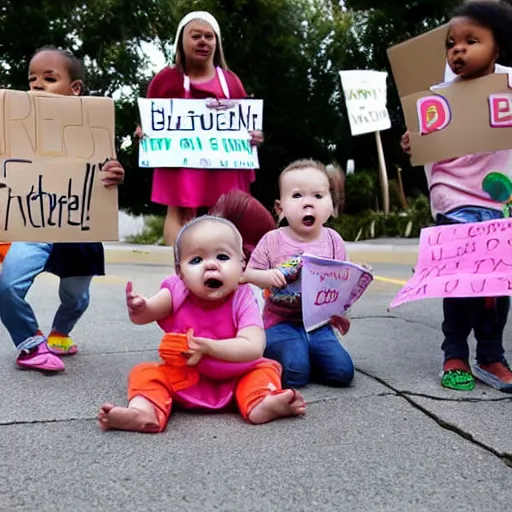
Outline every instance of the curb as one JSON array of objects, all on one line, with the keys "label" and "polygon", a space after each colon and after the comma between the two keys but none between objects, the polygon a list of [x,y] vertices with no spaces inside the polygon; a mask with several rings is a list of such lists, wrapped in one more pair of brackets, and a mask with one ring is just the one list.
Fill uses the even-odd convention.
[{"label": "curb", "polygon": [[172,247],[161,246],[126,244],[120,243],[118,244],[104,244],[105,250],[105,262],[108,264],[136,264],[162,266],[174,266],[174,253]]},{"label": "curb", "polygon": [[[104,243],[106,264],[134,264],[164,266],[173,266],[174,262],[174,256],[172,247],[152,245],[141,245],[122,243]],[[417,260],[418,250],[417,245],[406,245],[402,246],[369,244],[352,242],[346,244],[348,254],[351,260],[355,262],[366,263],[382,263],[415,265]]]}]

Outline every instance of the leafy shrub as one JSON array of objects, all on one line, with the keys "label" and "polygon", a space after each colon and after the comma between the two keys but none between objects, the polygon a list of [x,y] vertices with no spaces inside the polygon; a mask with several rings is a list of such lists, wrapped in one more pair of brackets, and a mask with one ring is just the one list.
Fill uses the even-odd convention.
[{"label": "leafy shrub", "polygon": [[165,216],[153,215],[144,217],[144,227],[141,233],[127,237],[126,240],[128,243],[149,245],[163,245],[163,232]]},{"label": "leafy shrub", "polygon": [[[418,237],[422,228],[432,224],[432,220],[429,202],[426,196],[420,195],[417,199],[409,199],[410,208],[403,210],[392,211],[388,215],[368,209],[357,214],[342,213],[337,219],[333,219],[329,225],[341,234],[345,241],[355,241],[385,237],[392,238],[396,237],[413,238]],[[156,244],[163,245],[163,229],[165,216],[152,215],[145,218],[145,226],[141,233],[127,238],[127,242],[131,243],[152,245]]]},{"label": "leafy shrub", "polygon": [[331,221],[330,226],[341,234],[345,241],[355,241],[387,237],[396,237],[413,238],[418,237],[422,228],[432,224],[432,219],[428,200],[424,195],[409,201],[411,205],[408,209],[400,211],[393,211],[386,215],[381,212],[377,212],[369,210],[356,215],[342,214],[338,218]]},{"label": "leafy shrub", "polygon": [[375,208],[379,190],[379,181],[376,172],[362,170],[346,176],[345,185],[345,212],[348,214],[355,214]]}]

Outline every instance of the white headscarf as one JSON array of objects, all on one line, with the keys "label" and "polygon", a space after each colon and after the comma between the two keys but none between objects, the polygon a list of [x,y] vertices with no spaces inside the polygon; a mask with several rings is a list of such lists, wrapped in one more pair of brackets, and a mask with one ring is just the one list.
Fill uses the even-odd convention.
[{"label": "white headscarf", "polygon": [[217,21],[214,16],[209,13],[205,11],[194,11],[189,13],[184,17],[183,17],[178,26],[173,46],[171,55],[173,64],[175,61],[178,49],[178,45],[180,34],[183,29],[187,24],[193,20],[200,20],[204,21],[210,25],[215,33],[217,38],[217,43],[220,47],[221,43],[221,34],[220,27]]}]

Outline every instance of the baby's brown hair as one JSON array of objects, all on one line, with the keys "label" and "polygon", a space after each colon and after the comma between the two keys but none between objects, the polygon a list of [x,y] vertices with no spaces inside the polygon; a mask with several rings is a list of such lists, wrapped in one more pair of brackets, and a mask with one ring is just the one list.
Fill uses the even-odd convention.
[{"label": "baby's brown hair", "polygon": [[52,45],[48,45],[40,48],[35,51],[31,58],[31,60],[40,53],[45,52],[53,52],[57,53],[67,61],[67,70],[69,74],[69,77],[72,82],[76,81],[80,81],[80,96],[86,95],[89,93],[85,89],[85,74],[83,62],[69,51]]},{"label": "baby's brown hair", "polygon": [[343,211],[345,200],[345,176],[340,167],[334,164],[330,164],[326,166],[320,162],[312,159],[301,159],[295,161],[290,164],[280,173],[278,183],[280,192],[282,177],[288,172],[310,168],[318,170],[325,174],[329,181],[329,186],[334,208],[333,216],[336,217]]}]

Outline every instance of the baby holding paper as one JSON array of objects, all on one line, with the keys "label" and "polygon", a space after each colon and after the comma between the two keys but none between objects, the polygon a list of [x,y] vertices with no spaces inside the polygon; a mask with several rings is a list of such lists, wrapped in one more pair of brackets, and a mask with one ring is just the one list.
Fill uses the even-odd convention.
[{"label": "baby holding paper", "polygon": [[164,280],[158,293],[147,299],[133,292],[131,283],[127,285],[126,296],[129,315],[133,323],[141,325],[157,322],[166,333],[158,350],[164,363],[145,363],[134,367],[129,376],[129,407],[118,407],[107,403],[101,407],[98,417],[100,428],[104,430],[113,429],[152,433],[162,432],[166,427],[173,403],[189,409],[223,410],[235,401],[244,419],[253,424],[262,424],[282,417],[304,415],[306,405],[300,392],[281,388],[281,366],[276,362],[262,357],[265,344],[265,335],[259,309],[251,286],[239,283],[245,268],[241,234],[229,220],[213,216],[204,216],[195,219],[181,229],[175,242],[175,260],[176,274]]},{"label": "baby holding paper", "polygon": [[[445,298],[443,302],[444,320],[442,326],[444,341],[442,345],[444,356],[442,386],[457,390],[472,390],[475,386],[475,376],[484,383],[505,392],[512,392],[512,371],[504,355],[503,334],[510,306],[510,297],[483,298]],[[512,176],[512,150],[465,155],[458,158],[426,165],[425,170],[429,184],[432,212],[438,225],[486,221],[504,217],[503,204],[510,201],[510,190],[500,184],[496,178],[501,172],[505,181]],[[446,57],[452,76],[442,85],[448,85],[456,81],[470,80],[494,73],[507,73],[512,84],[512,68],[499,65],[496,61],[502,58],[509,59],[512,54],[512,7],[502,2],[474,1],[462,5],[450,21],[446,42]],[[469,362],[468,336],[473,328],[477,343],[477,362],[472,371]],[[402,138],[402,148],[407,154],[411,151],[408,131]]]},{"label": "baby holding paper", "polygon": [[243,279],[263,289],[270,289],[266,297],[263,315],[267,341],[264,355],[281,363],[283,370],[283,387],[302,387],[312,381],[331,386],[346,386],[353,380],[354,366],[349,354],[341,344],[333,330],[333,324],[344,334],[349,330],[350,322],[346,317],[336,316],[332,318],[332,325],[327,325],[307,333],[302,320],[300,285],[298,280],[301,270],[301,255],[305,253],[336,260],[346,260],[346,253],[344,243],[340,235],[324,225],[332,215],[336,215],[344,199],[344,178],[340,170],[332,166],[327,167],[313,160],[300,160],[292,163],[281,172],[279,179],[280,199],[274,203],[281,227],[264,235],[253,252]]}]

